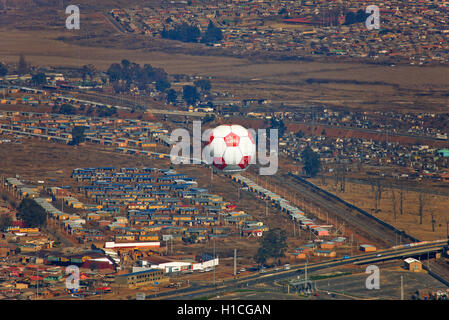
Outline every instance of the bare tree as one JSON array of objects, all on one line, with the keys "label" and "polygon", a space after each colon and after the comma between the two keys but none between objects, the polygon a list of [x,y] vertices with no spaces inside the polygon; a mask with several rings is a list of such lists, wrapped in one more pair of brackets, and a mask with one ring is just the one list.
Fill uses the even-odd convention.
[{"label": "bare tree", "polygon": [[400,185],[399,198],[399,207],[400,215],[404,214],[403,213],[403,206],[404,192],[403,185],[402,181]]},{"label": "bare tree", "polygon": [[374,189],[374,199],[375,211],[377,212],[379,208],[381,198],[383,189],[380,179],[376,179],[374,182],[373,188],[371,189]]},{"label": "bare tree", "polygon": [[392,206],[394,217],[395,222],[397,218],[396,202],[396,198],[394,189],[392,187],[391,191],[392,195]]},{"label": "bare tree", "polygon": [[17,72],[19,75],[23,75],[27,73],[28,71],[28,65],[23,54],[20,54],[17,70]]},{"label": "bare tree", "polygon": [[428,196],[422,192],[420,192],[418,197],[419,203],[419,208],[420,224],[423,224],[423,215],[424,207],[426,206],[428,198]]},{"label": "bare tree", "polygon": [[340,190],[343,192],[345,192],[345,188],[346,176],[346,164],[343,164],[342,167],[342,178]]}]

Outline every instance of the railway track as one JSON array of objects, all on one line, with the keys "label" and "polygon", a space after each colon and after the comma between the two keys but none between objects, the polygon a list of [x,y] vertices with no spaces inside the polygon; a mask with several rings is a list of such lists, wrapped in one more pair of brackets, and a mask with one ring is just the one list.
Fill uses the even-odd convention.
[{"label": "railway track", "polygon": [[284,174],[280,177],[272,176],[276,180],[282,185],[286,185],[294,189],[310,202],[314,206],[319,208],[338,218],[338,220],[345,223],[345,226],[355,231],[359,234],[385,247],[389,247],[403,243],[420,241],[408,235],[404,232],[394,228],[372,216],[367,213],[365,214],[356,208],[337,200],[318,188],[316,188],[296,178],[290,174]]},{"label": "railway track", "polygon": [[427,264],[423,264],[423,268],[427,269],[430,275],[431,275],[435,278],[449,287],[449,269],[447,264],[442,261],[429,261],[428,266]]}]

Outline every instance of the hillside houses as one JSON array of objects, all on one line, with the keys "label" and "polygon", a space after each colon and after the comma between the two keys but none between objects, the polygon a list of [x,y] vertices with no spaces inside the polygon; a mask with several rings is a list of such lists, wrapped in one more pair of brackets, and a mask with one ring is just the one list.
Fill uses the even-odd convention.
[{"label": "hillside houses", "polygon": [[[315,0],[305,2],[285,1],[267,1],[255,3],[218,3],[214,5],[198,3],[182,6],[150,6],[142,8],[116,9],[111,10],[110,14],[127,32],[143,34],[153,38],[160,38],[162,30],[183,23],[195,24],[203,32],[210,20],[222,30],[223,40],[214,44],[215,47],[230,48],[237,53],[279,53],[289,56],[305,56],[322,57],[333,56],[348,59],[359,60],[401,62],[419,65],[430,63],[449,63],[447,40],[449,33],[445,19],[448,9],[447,5],[441,4],[435,5],[433,1],[405,2],[390,0],[378,4],[381,17],[381,30],[368,30],[363,23],[344,25],[346,12],[364,11],[370,3],[363,1],[356,2],[346,1],[331,3]],[[298,28],[290,27],[297,24]]]}]

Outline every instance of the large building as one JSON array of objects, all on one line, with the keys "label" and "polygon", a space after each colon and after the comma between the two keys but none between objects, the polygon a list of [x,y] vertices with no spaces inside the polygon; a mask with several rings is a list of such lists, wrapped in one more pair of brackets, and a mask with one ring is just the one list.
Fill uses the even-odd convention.
[{"label": "large building", "polygon": [[130,273],[119,275],[117,276],[115,281],[118,286],[122,287],[126,287],[130,288],[135,287],[149,285],[156,285],[162,282],[168,281],[168,278],[164,278],[164,271],[159,269],[148,269],[148,270]]}]

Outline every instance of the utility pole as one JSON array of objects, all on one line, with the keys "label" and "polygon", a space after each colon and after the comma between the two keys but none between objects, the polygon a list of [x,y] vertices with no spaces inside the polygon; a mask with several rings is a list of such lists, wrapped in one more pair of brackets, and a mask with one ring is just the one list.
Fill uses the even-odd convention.
[{"label": "utility pole", "polygon": [[404,300],[404,296],[403,283],[403,277],[401,274],[401,300]]},{"label": "utility pole", "polygon": [[213,263],[213,281],[214,289],[216,284],[215,279],[215,258],[216,254],[215,249],[215,238],[213,241],[213,247],[214,245],[213,249],[214,251],[213,260],[214,258]]},{"label": "utility pole", "polygon": [[449,219],[447,222],[446,220],[447,230],[447,239],[449,239]]},{"label": "utility pole", "polygon": [[234,276],[236,276],[237,272],[236,270],[237,266],[237,249],[234,249]]},{"label": "utility pole", "polygon": [[213,175],[213,167],[211,163],[211,185],[212,187]]},{"label": "utility pole", "polygon": [[268,200],[266,200],[266,218],[268,215]]},{"label": "utility pole", "polygon": [[305,281],[304,286],[307,286],[307,270],[308,258],[306,258],[305,271]]},{"label": "utility pole", "polygon": [[351,258],[353,255],[353,234],[351,234]]},{"label": "utility pole", "polygon": [[434,213],[431,213],[431,218],[432,228],[432,232],[435,232],[435,222],[436,222],[434,218]]}]

